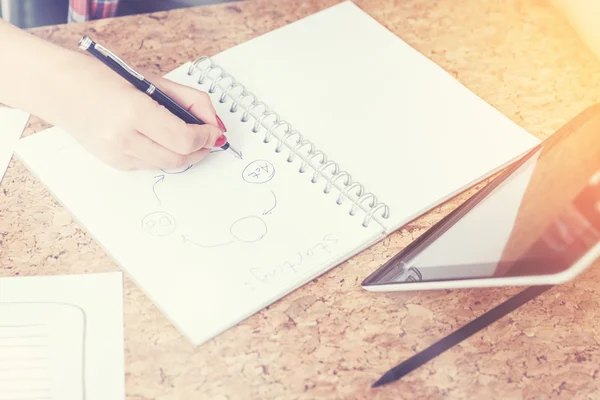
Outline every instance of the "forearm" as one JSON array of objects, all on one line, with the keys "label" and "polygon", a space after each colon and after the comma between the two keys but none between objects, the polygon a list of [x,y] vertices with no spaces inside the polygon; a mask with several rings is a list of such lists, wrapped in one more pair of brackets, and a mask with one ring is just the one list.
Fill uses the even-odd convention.
[{"label": "forearm", "polygon": [[170,169],[186,167],[199,162],[210,153],[211,148],[223,145],[228,139],[222,134],[226,129],[219,121],[210,96],[204,92],[149,74],[149,78],[169,96],[206,123],[202,124],[187,124],[96,59],[81,51],[72,51],[49,43],[0,20],[0,103],[19,108],[69,132],[85,148],[99,159],[115,167],[125,169]]},{"label": "forearm", "polygon": [[77,97],[77,86],[70,81],[75,65],[85,65],[89,62],[85,56],[45,41],[15,27],[0,19],[0,103],[26,111],[54,124],[58,124],[65,118],[69,106]]}]

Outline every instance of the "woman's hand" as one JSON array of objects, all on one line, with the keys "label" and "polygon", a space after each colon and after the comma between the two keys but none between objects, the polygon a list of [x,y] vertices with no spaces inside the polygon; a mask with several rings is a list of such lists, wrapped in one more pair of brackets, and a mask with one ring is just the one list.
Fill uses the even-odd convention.
[{"label": "woman's hand", "polygon": [[226,129],[217,116],[208,95],[203,92],[148,74],[147,79],[203,121],[205,125],[188,125],[99,61],[83,52],[69,50],[42,40],[13,26],[0,19],[0,52],[3,56],[0,65],[0,103],[24,110],[69,132],[89,151],[103,161],[120,169],[144,169],[149,168],[172,169],[194,164],[206,157],[212,147],[219,147],[227,141],[223,133]]},{"label": "woman's hand", "polygon": [[223,145],[227,140],[223,133],[226,129],[218,117],[208,95],[195,89],[177,84],[161,77],[145,74],[147,79],[204,122],[204,126],[187,124],[97,60],[78,54],[77,61],[71,76],[72,90],[78,94],[67,97],[75,101],[67,106],[71,111],[71,116],[63,119],[61,126],[69,132],[89,151],[105,162],[119,169],[144,169],[149,168],[174,169],[197,163],[209,154],[211,148]]}]

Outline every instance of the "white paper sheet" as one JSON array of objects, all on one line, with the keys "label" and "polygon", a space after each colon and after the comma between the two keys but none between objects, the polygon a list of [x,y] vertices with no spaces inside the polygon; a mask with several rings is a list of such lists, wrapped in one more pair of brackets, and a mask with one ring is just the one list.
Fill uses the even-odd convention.
[{"label": "white paper sheet", "polygon": [[0,400],[91,400],[124,399],[125,394],[124,385],[123,314],[122,272],[84,275],[19,277],[0,278]]},{"label": "white paper sheet", "polygon": [[30,115],[20,110],[0,106],[0,182],[1,182],[13,154],[14,148],[22,134],[30,116]]},{"label": "white paper sheet", "polygon": [[[442,68],[395,35],[352,2],[343,2],[305,18],[226,50],[212,57],[215,63],[300,132],[366,188],[391,208],[391,219],[381,220],[389,233],[527,152],[540,141],[469,90]],[[200,70],[188,77],[186,64],[177,75],[187,83],[195,83],[202,75]],[[228,77],[216,82],[224,88],[231,86]],[[214,82],[210,78],[205,80],[206,88]],[[214,76],[221,70],[213,70],[207,76]]]}]

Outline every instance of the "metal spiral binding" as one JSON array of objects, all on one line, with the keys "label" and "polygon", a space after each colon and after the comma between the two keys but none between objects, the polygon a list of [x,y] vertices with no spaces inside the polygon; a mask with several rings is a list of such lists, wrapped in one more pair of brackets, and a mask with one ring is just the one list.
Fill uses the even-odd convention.
[{"label": "metal spiral binding", "polygon": [[[361,183],[353,181],[351,175],[344,171],[340,171],[339,165],[335,162],[327,159],[327,155],[322,151],[317,149],[313,143],[305,139],[301,133],[293,129],[290,123],[280,119],[279,115],[270,109],[252,93],[248,91],[220,66],[216,65],[210,57],[202,56],[192,62],[188,71],[188,76],[193,76],[195,71],[199,71],[197,83],[203,85],[206,79],[212,80],[208,90],[209,94],[214,94],[218,87],[222,92],[218,100],[221,104],[226,102],[228,97],[232,102],[229,111],[234,114],[242,108],[241,122],[248,122],[251,116],[255,121],[251,131],[256,134],[262,126],[266,131],[263,142],[268,144],[274,137],[279,141],[274,152],[281,153],[283,145],[289,149],[287,160],[290,164],[297,157],[303,159],[298,172],[305,173],[307,165],[315,169],[310,182],[315,183],[322,177],[327,180],[323,192],[329,194],[333,186],[340,192],[336,202],[340,206],[346,197],[353,202],[348,214],[353,216],[359,208],[366,214],[362,224],[366,228],[379,210],[383,219],[388,219],[390,214],[389,207],[378,200],[374,194],[367,192]],[[208,61],[209,65],[203,69],[198,66],[204,61]],[[301,155],[299,150],[308,147],[306,156]],[[276,132],[280,131],[284,127],[283,137],[279,137]],[[287,141],[296,136],[296,142],[291,144]],[[210,76],[212,71],[218,71],[218,75]],[[357,199],[352,199],[349,193],[354,193]],[[318,158],[318,166],[311,163]],[[265,122],[270,119],[274,121],[269,125]],[[326,170],[330,170],[330,177],[325,174]],[[364,202],[370,200],[366,206]],[[237,96],[233,94],[239,92]]]}]

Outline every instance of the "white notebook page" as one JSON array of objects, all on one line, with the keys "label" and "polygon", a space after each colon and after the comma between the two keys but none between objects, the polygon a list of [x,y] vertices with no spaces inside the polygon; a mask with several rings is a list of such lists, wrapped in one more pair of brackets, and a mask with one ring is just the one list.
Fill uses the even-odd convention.
[{"label": "white notebook page", "polygon": [[21,136],[26,125],[29,119],[30,115],[20,110],[6,107],[0,106],[0,182],[1,182],[11,159],[13,154],[13,150],[17,142]]},{"label": "white notebook page", "polygon": [[385,222],[388,231],[392,231],[423,212],[526,152],[539,141],[468,90],[441,68],[408,45],[351,2],[345,2],[234,47],[212,57],[216,63],[309,139],[381,200],[391,207],[391,218]]},{"label": "white notebook page", "polygon": [[252,124],[240,122],[239,116],[225,111],[226,105],[213,101],[228,130],[228,139],[244,154],[242,161],[228,152],[216,152],[190,169],[179,171],[118,171],[96,160],[60,128],[52,128],[21,140],[16,153],[58,199],[138,284],[155,304],[192,343],[200,344],[239,322],[381,238],[383,228],[375,223],[363,228],[364,213],[349,216],[350,206],[347,201],[338,206],[335,191],[324,195],[322,183],[313,184],[308,174],[299,174],[297,162],[288,163],[284,153],[276,153],[251,131]]},{"label": "white notebook page", "polygon": [[123,313],[122,304],[122,273],[117,273],[83,275],[0,278],[0,400],[89,400],[124,399],[124,389]]},{"label": "white notebook page", "polygon": [[85,319],[82,310],[74,306],[63,304],[25,303],[0,303],[0,400],[51,399],[84,400],[83,376]]}]

